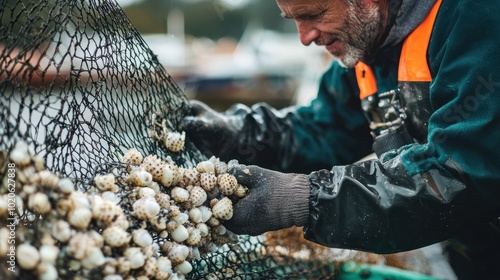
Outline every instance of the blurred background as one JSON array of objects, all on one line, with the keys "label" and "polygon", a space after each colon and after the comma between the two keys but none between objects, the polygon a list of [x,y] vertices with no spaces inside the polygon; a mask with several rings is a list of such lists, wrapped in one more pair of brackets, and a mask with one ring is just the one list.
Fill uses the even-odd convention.
[{"label": "blurred background", "polygon": [[205,102],[215,109],[221,111],[226,109],[236,101],[249,105],[259,102],[266,102],[278,109],[291,105],[306,104],[316,95],[319,78],[330,62],[330,57],[323,48],[314,45],[306,47],[300,43],[294,21],[282,18],[275,1],[261,0],[117,0],[127,15],[161,63],[190,99],[197,99]]}]

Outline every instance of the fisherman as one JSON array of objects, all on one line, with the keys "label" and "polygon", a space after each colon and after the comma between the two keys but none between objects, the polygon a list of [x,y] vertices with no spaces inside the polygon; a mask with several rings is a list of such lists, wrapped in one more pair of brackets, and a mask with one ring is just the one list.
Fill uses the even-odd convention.
[{"label": "fisherman", "polygon": [[[255,235],[294,226],[304,226],[304,237],[325,246],[366,251],[384,254],[406,251],[443,241],[450,263],[459,279],[500,279],[500,92],[500,1],[444,0],[276,0],[284,18],[295,20],[301,42],[305,45],[315,44],[324,46],[336,60],[322,77],[318,94],[310,105],[276,110],[265,104],[256,104],[251,108],[238,104],[221,114],[199,102],[191,101],[192,115],[185,118],[181,127],[205,154],[219,156],[222,160],[237,159],[246,165],[238,165],[229,171],[249,188],[248,196],[235,204],[234,218],[226,223],[227,228],[236,233]],[[372,152],[376,152],[377,158],[353,163]]]}]

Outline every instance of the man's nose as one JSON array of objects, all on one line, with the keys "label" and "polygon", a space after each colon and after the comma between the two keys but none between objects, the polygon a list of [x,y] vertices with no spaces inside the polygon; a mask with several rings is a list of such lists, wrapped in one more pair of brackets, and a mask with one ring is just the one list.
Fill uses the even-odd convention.
[{"label": "man's nose", "polygon": [[319,37],[320,33],[320,31],[313,26],[313,24],[306,22],[302,22],[296,21],[296,25],[298,30],[300,40],[303,45],[308,46],[312,43]]}]

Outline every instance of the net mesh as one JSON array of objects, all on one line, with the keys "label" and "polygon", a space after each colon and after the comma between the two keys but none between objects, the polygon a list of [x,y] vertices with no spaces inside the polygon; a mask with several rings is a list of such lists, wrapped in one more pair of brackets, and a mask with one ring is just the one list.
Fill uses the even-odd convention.
[{"label": "net mesh", "polygon": [[[34,152],[42,156],[48,169],[78,182],[77,186],[85,190],[90,184],[95,175],[109,169],[112,164],[120,161],[120,157],[127,149],[136,148],[144,155],[156,155],[161,158],[169,156],[180,166],[191,166],[206,158],[188,141],[181,153],[172,153],[149,134],[155,123],[153,116],[162,116],[168,129],[174,130],[187,110],[187,101],[182,91],[164,69],[116,2],[109,0],[73,0],[67,1],[45,0],[0,0],[0,94],[0,150],[8,151],[20,140],[25,141]],[[205,255],[193,263],[194,268],[187,278],[196,279],[319,279],[333,278],[335,274],[335,256],[329,248],[323,255],[309,249],[291,250],[284,242],[296,242],[297,236],[276,238],[271,235],[258,237],[242,236],[238,244],[226,245],[216,252]],[[7,279],[10,275],[4,265],[0,271],[1,279]],[[31,278],[33,274],[21,272],[21,277]],[[305,258],[299,258],[298,251],[308,253]],[[95,271],[91,275],[102,275]]]},{"label": "net mesh", "polygon": [[144,154],[157,154],[162,157],[169,155],[180,165],[201,157],[194,147],[189,146],[181,153],[171,153],[147,134],[152,115],[158,113],[168,119],[167,127],[174,130],[186,109],[186,97],[165,70],[115,2],[111,1],[18,1],[2,0],[0,40],[0,90],[2,97],[0,116],[4,121],[0,124],[1,137],[0,147],[7,148],[22,138],[33,146],[36,152],[44,157],[49,168],[71,177],[82,179],[91,178],[100,165],[106,162],[116,161],[118,156],[130,148],[136,147]]}]

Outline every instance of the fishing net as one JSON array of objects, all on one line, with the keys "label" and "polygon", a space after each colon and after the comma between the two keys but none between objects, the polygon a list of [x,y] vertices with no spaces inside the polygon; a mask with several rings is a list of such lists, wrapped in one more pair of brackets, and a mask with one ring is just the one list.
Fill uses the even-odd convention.
[{"label": "fishing net", "polygon": [[50,169],[75,178],[83,179],[90,178],[103,163],[117,161],[117,156],[133,146],[146,154],[170,155],[179,163],[189,162],[196,158],[200,159],[200,154],[190,146],[181,153],[170,153],[147,134],[153,115],[158,113],[168,119],[167,128],[175,128],[186,109],[186,99],[180,89],[159,63],[142,38],[127,19],[120,7],[112,1],[20,1],[2,0],[0,43],[0,90],[2,97],[0,116],[4,121],[0,124],[1,137],[0,147],[5,148],[22,139],[32,146],[36,152],[44,157]]},{"label": "fishing net", "polygon": [[[36,171],[46,168],[61,178],[70,178],[75,184],[75,188],[84,191],[90,190],[96,176],[117,170],[127,170],[127,165],[120,165],[121,157],[126,151],[135,148],[143,155],[153,155],[174,162],[179,166],[189,168],[206,159],[187,139],[181,152],[172,152],[162,142],[162,133],[176,130],[178,124],[187,111],[187,98],[165,70],[118,5],[113,0],[73,0],[67,1],[45,0],[0,0],[0,100],[0,164],[3,196],[8,201],[6,183],[12,169],[7,156],[19,141],[26,143],[31,156],[37,155],[43,159],[43,167],[37,166]],[[291,249],[288,244],[296,243],[301,234],[294,230],[285,236],[267,235],[256,237],[241,236],[237,243],[222,245],[218,249],[192,259],[193,270],[185,277],[192,279],[332,279],[340,262],[346,259],[353,260],[356,256],[345,256],[345,252],[323,248],[319,251],[303,240],[300,248]],[[24,225],[25,233],[18,232],[17,240],[40,246],[42,241],[29,239],[39,237],[36,232],[44,222],[50,221],[24,211],[16,221],[19,229]],[[130,275],[145,277],[149,274],[135,275],[133,269],[121,274],[118,268],[104,264],[81,276],[78,269],[70,273],[58,271],[59,278],[69,279],[79,276],[86,278],[101,278],[108,274],[120,279]],[[12,275],[3,259],[0,271],[0,279],[8,279],[13,277],[29,279],[50,271],[46,268],[36,272],[23,270]],[[65,260],[55,263],[57,269],[71,265],[71,256],[63,254]],[[60,196],[47,188],[43,190],[52,202]],[[380,258],[359,260],[367,263],[381,260]],[[116,250],[109,249],[109,255],[117,254]],[[2,239],[6,232],[0,231],[0,243]],[[17,189],[16,193],[22,199],[21,190]],[[0,244],[0,251],[9,251]],[[10,223],[3,220],[2,227]],[[361,253],[357,256],[369,256]]]}]

